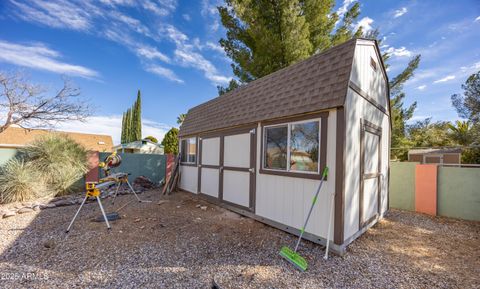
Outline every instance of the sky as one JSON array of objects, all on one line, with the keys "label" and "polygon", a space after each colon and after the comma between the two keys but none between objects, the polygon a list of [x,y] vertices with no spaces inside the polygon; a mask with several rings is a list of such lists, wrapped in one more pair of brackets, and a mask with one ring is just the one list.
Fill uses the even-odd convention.
[{"label": "sky", "polygon": [[[137,90],[141,90],[142,98],[143,136],[152,135],[161,140],[170,127],[177,126],[176,117],[190,108],[217,96],[217,85],[226,85],[232,77],[231,62],[217,42],[225,35],[216,7],[223,2],[219,0],[181,1],[173,0],[85,0],[81,1],[51,0],[1,0],[0,5],[0,70],[19,71],[27,75],[32,82],[40,84],[53,93],[62,87],[64,77],[70,78],[81,90],[83,98],[92,105],[92,113],[86,122],[70,122],[55,126],[60,130],[107,134],[112,136],[115,144],[119,143],[122,113],[135,102]],[[457,120],[458,116],[451,105],[450,95],[461,92],[461,84],[473,73],[480,70],[480,0],[441,1],[435,0],[361,0],[361,16],[353,26],[361,26],[366,30],[378,28],[383,39],[381,49],[392,54],[389,64],[388,73],[390,79],[396,76],[414,55],[421,54],[423,58],[413,78],[405,84],[406,105],[416,101],[418,106],[412,121],[420,120],[430,117],[434,120]],[[336,2],[335,11],[342,15],[356,0],[345,0]]]}]

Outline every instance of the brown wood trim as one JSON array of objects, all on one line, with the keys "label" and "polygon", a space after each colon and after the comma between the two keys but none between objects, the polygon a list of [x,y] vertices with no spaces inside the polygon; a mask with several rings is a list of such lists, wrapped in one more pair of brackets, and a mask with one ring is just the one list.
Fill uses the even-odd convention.
[{"label": "brown wood trim", "polygon": [[198,169],[197,186],[198,189],[197,192],[201,192],[201,173],[202,167],[201,169],[202,157],[202,142],[203,142],[202,138],[199,137],[198,140],[198,162],[200,165]]},{"label": "brown wood trim", "polygon": [[235,171],[244,172],[249,172],[249,168],[242,167],[238,167],[225,166],[224,165],[223,170]]},{"label": "brown wood trim", "polygon": [[329,112],[330,111],[323,111],[319,112],[316,112],[305,114],[291,116],[285,117],[270,120],[262,121],[261,123],[262,127],[262,131],[264,126],[268,126],[270,125],[286,123],[291,122],[306,120],[318,118],[328,118]]},{"label": "brown wood trim", "polygon": [[[381,213],[381,171],[382,157],[381,153],[382,141],[382,128],[364,119],[360,119],[360,171],[359,212],[359,231],[366,226],[371,222],[372,218],[378,217]],[[365,174],[364,161],[365,163],[365,150],[364,141],[366,132],[368,132],[376,135],[379,137],[378,154],[378,173],[373,173]],[[377,178],[377,214],[368,220],[364,221],[364,209],[363,205],[364,191],[364,181],[367,179],[371,179],[373,178]]]},{"label": "brown wood trim", "polygon": [[220,136],[220,142],[219,147],[220,145],[219,152],[219,180],[218,185],[219,183],[218,192],[218,196],[219,200],[223,200],[223,180],[224,172],[223,174],[224,156],[224,136]]},{"label": "brown wood trim", "polygon": [[258,127],[254,128],[250,131],[250,167],[253,168],[253,172],[250,172],[250,179],[249,177],[250,183],[250,192],[249,196],[250,196],[249,204],[251,212],[255,213],[256,199],[256,180],[257,148],[257,131]]},{"label": "brown wood trim", "polygon": [[219,169],[222,167],[219,165],[209,165],[204,164],[200,165],[201,168],[214,169]]},{"label": "brown wood trim", "polygon": [[191,163],[181,162],[180,165],[183,166],[188,166],[197,167],[197,164],[195,163]]},{"label": "brown wood trim", "polygon": [[230,128],[226,128],[219,130],[204,132],[199,134],[200,137],[205,138],[212,138],[216,137],[233,135],[237,134],[246,133],[250,131],[251,129],[256,128],[257,124],[257,123],[253,124],[249,124]]},{"label": "brown wood trim", "polygon": [[[320,180],[322,176],[323,171],[326,166],[327,145],[328,135],[328,118],[329,112],[327,111],[320,112],[309,114],[279,119],[272,121],[261,122],[261,135],[260,158],[260,165],[259,174],[265,174],[281,176],[297,178],[311,179]],[[317,173],[302,172],[288,171],[272,170],[263,168],[264,158],[264,127],[270,125],[279,124],[312,119],[316,119],[320,117],[320,141],[319,172]],[[327,180],[328,176],[324,179]]]},{"label": "brown wood trim", "polygon": [[259,173],[262,174],[273,175],[280,176],[309,179],[320,180],[321,178],[321,174],[315,173],[308,173],[281,171],[264,169],[260,168]]},{"label": "brown wood trim", "polygon": [[344,156],[346,135],[345,124],[345,111],[344,107],[339,107],[337,110],[336,139],[336,152],[335,175],[335,193],[334,208],[334,244],[341,245],[344,243],[344,209],[345,205],[344,198],[345,200],[344,179],[344,169],[346,165]]},{"label": "brown wood trim", "polygon": [[356,84],[352,81],[349,82],[349,87],[366,100],[374,106],[385,114],[388,115],[387,110],[386,108],[382,106],[372,97],[367,93],[364,91]]}]

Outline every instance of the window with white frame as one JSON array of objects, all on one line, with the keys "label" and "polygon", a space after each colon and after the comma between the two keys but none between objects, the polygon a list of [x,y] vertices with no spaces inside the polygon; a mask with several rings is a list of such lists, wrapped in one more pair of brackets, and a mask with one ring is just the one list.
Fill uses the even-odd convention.
[{"label": "window with white frame", "polygon": [[196,162],[196,155],[197,149],[196,140],[195,136],[190,138],[184,139],[181,140],[181,162],[184,163],[190,163],[195,164]]},{"label": "window with white frame", "polygon": [[320,119],[315,120],[301,121],[269,126],[264,127],[263,167],[266,170],[273,170],[295,172],[318,173],[319,169],[320,120]]}]

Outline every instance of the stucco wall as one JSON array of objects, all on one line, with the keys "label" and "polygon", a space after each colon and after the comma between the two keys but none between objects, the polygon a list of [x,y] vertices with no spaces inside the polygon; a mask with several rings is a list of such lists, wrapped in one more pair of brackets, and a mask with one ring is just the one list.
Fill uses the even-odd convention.
[{"label": "stucco wall", "polygon": [[395,208],[413,211],[415,208],[415,168],[418,163],[412,162],[391,162],[390,167],[390,207]]},{"label": "stucco wall", "polygon": [[438,215],[463,219],[480,221],[480,168],[468,168],[446,167],[439,167],[438,174],[438,194],[437,198],[438,204]]}]

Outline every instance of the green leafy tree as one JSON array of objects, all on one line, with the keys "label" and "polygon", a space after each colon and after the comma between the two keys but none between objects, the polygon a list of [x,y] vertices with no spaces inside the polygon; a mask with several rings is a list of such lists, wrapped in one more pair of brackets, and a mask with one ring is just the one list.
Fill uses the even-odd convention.
[{"label": "green leafy tree", "polygon": [[449,135],[452,140],[458,144],[464,146],[468,146],[472,144],[474,140],[473,138],[474,136],[472,132],[472,127],[469,121],[461,121],[457,120],[454,124],[449,123],[448,125],[449,131]]},{"label": "green leafy tree", "polygon": [[463,95],[455,94],[451,96],[453,106],[456,108],[457,112],[460,117],[465,118],[469,120],[474,124],[480,124],[480,71],[476,72],[478,73],[473,74],[466,80],[465,84],[462,84],[462,89],[464,90]]},{"label": "green leafy tree", "polygon": [[163,139],[161,143],[164,147],[164,152],[167,154],[178,154],[179,150],[178,136],[179,130],[176,128],[171,128],[166,134]]},{"label": "green leafy tree", "polygon": [[241,85],[293,64],[325,49],[349,39],[354,36],[358,36],[362,34],[360,29],[353,31],[352,24],[359,14],[359,3],[354,4],[342,18],[340,28],[334,31],[338,16],[333,10],[335,2],[331,0],[324,1],[316,0],[272,0],[253,1],[225,0],[225,6],[218,7],[222,23],[227,31],[226,38],[221,38],[220,43],[226,53],[233,61],[232,67],[234,75],[238,78],[239,83],[232,81],[227,88],[219,87],[219,93],[223,94]]},{"label": "green leafy tree", "polygon": [[121,142],[122,144],[126,142],[125,126],[126,124],[126,113],[124,112],[122,116],[122,121],[121,138]]},{"label": "green leafy tree", "polygon": [[158,142],[157,138],[156,138],[152,136],[149,136],[145,137],[145,139],[149,140],[154,143],[158,143]]}]

